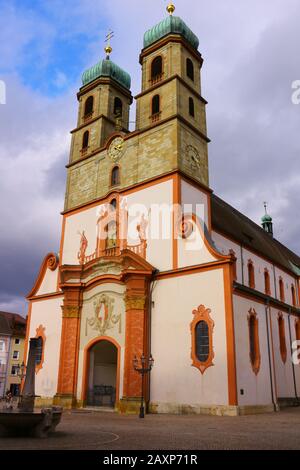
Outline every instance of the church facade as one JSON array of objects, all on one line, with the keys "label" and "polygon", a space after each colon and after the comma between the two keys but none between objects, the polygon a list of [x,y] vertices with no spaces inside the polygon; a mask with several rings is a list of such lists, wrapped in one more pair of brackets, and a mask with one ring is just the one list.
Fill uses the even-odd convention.
[{"label": "church facade", "polygon": [[[49,253],[43,261],[35,283],[28,296],[29,307],[26,343],[33,337],[40,338],[41,350],[36,367],[36,392],[38,405],[60,404],[66,407],[113,406],[121,413],[138,413],[142,390],[148,410],[154,413],[205,413],[233,415],[278,410],[284,403],[296,403],[300,394],[300,367],[293,349],[300,338],[299,295],[300,258],[273,238],[271,218],[266,214],[261,228],[216,196],[209,186],[206,102],[201,93],[202,57],[198,50],[199,40],[181,19],[173,15],[174,8],[169,6],[169,16],[145,34],[140,59],[142,70],[141,92],[136,96],[136,129],[129,132],[129,110],[133,99],[130,89],[130,76],[110,59],[111,47],[106,47],[107,57],[83,74],[83,83],[78,93],[78,121],[72,137],[59,253]],[[141,376],[134,368],[134,359],[149,358],[152,353],[155,365],[142,384]]]}]

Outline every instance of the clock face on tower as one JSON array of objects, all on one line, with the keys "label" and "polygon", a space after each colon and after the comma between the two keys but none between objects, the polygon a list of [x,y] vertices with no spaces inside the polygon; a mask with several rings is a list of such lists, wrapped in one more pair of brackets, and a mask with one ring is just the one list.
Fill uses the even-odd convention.
[{"label": "clock face on tower", "polygon": [[195,147],[191,145],[187,145],[186,150],[186,152],[187,158],[192,170],[200,170],[201,168],[201,157],[199,153]]},{"label": "clock face on tower", "polygon": [[115,162],[119,161],[122,156],[123,156],[125,148],[124,141],[122,137],[116,137],[111,143],[108,149],[108,154],[110,158],[113,162]]}]

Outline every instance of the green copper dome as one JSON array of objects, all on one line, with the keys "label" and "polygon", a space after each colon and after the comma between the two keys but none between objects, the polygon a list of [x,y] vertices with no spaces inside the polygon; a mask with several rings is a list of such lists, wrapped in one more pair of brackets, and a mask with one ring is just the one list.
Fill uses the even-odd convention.
[{"label": "green copper dome", "polygon": [[113,79],[119,83],[125,88],[130,89],[131,85],[131,79],[130,75],[109,59],[104,59],[106,60],[102,60],[92,67],[84,72],[82,76],[82,82],[84,86],[98,78],[103,77],[109,77]]},{"label": "green copper dome", "polygon": [[166,35],[172,33],[180,34],[197,50],[199,46],[199,40],[195,34],[188,27],[181,18],[174,16],[170,15],[158,24],[149,30],[144,34],[144,49],[157,41]]},{"label": "green copper dome", "polygon": [[272,222],[272,217],[270,215],[266,214],[261,218],[261,222],[264,223]]}]

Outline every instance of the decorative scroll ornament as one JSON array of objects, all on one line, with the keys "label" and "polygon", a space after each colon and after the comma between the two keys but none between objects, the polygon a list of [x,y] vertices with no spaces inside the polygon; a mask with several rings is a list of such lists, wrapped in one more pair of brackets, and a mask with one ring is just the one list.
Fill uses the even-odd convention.
[{"label": "decorative scroll ornament", "polygon": [[47,261],[47,266],[51,271],[55,271],[58,265],[58,257],[54,255],[49,257]]},{"label": "decorative scroll ornament", "polygon": [[100,335],[105,335],[108,330],[113,329],[115,325],[119,325],[119,333],[121,333],[121,315],[114,314],[114,299],[105,294],[101,294],[97,296],[93,303],[94,309],[94,316],[87,319],[87,324],[93,328],[91,329],[98,331]]}]

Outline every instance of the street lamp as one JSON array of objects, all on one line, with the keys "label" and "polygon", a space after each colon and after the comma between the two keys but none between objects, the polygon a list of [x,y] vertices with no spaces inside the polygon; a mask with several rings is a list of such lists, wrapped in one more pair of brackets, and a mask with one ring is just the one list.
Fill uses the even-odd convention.
[{"label": "street lamp", "polygon": [[142,379],[141,398],[141,403],[139,416],[140,418],[144,418],[145,417],[144,408],[144,376],[151,371],[154,363],[154,360],[151,354],[149,358],[146,358],[144,354],[143,353],[139,361],[135,354],[133,361],[133,364],[134,370],[141,374]]}]

